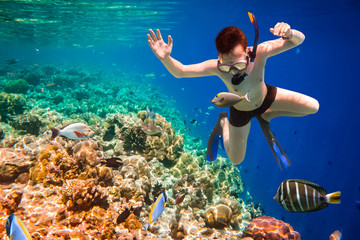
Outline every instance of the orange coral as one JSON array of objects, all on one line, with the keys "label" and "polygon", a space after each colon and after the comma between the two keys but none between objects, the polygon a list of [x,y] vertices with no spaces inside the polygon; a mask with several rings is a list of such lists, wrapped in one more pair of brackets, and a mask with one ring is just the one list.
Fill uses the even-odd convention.
[{"label": "orange coral", "polygon": [[6,215],[10,215],[14,213],[18,208],[18,206],[20,203],[22,195],[22,191],[18,190],[11,190],[10,192],[6,194],[4,198],[0,197],[1,208],[0,209],[6,213]]},{"label": "orange coral", "polygon": [[20,152],[10,148],[0,148],[0,182],[4,183],[5,182],[13,182],[21,173],[28,172],[30,167],[30,159],[28,156],[24,155]]},{"label": "orange coral", "polygon": [[132,212],[129,217],[126,220],[124,224],[124,227],[130,230],[137,230],[141,229],[142,225],[142,223],[138,220],[138,216],[137,218]]},{"label": "orange coral", "polygon": [[299,232],[294,231],[292,227],[288,224],[280,220],[278,220],[272,217],[265,216],[261,216],[256,218],[251,221],[249,225],[245,229],[243,237],[251,237],[255,240],[274,240],[279,239],[288,240],[292,239],[293,240],[301,240]]},{"label": "orange coral", "polygon": [[63,195],[62,199],[65,205],[71,210],[78,211],[87,210],[94,206],[100,206],[104,208],[108,207],[107,197],[108,193],[107,189],[97,186],[97,182],[96,179],[89,179],[84,181],[82,180],[70,180],[66,181],[66,184],[62,187],[61,192]]},{"label": "orange coral", "polygon": [[76,179],[74,178],[85,180],[91,178],[97,178],[99,173],[101,176],[101,181],[106,185],[111,184],[110,178],[113,176],[111,169],[97,169],[100,163],[100,159],[103,157],[103,153],[98,143],[93,140],[88,140],[77,143],[72,149],[59,143],[47,145],[40,151],[36,165],[30,169],[30,179],[32,184],[43,183],[44,186],[53,185],[62,186],[65,180],[72,179]]}]

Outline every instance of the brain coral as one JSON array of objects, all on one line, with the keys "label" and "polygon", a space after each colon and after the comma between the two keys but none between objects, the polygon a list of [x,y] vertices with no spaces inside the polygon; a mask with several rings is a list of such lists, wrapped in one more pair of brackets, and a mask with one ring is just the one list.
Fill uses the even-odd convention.
[{"label": "brain coral", "polygon": [[278,220],[272,217],[265,216],[261,216],[256,218],[252,220],[245,230],[243,236],[246,237],[251,237],[255,240],[276,240],[280,239],[285,240],[301,240],[299,232],[294,231],[292,227],[288,224],[280,220]]}]

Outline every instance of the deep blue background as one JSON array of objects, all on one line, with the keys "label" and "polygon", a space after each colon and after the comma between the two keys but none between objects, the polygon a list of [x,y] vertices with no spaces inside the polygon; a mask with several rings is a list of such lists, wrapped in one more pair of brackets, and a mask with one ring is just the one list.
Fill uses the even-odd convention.
[{"label": "deep blue background", "polygon": [[[280,171],[256,121],[252,122],[246,158],[242,164],[241,174],[246,187],[256,203],[261,203],[266,215],[270,215],[290,223],[301,235],[304,240],[325,240],[336,229],[342,230],[344,239],[358,239],[360,211],[355,207],[355,200],[360,200],[359,128],[360,112],[358,101],[360,86],[357,74],[359,67],[359,49],[358,45],[360,22],[360,5],[358,1],[240,1],[226,1],[204,0],[200,1],[179,1],[175,12],[160,20],[131,22],[129,28],[120,34],[126,35],[136,30],[140,37],[121,41],[114,39],[109,35],[105,34],[95,41],[84,29],[76,34],[84,38],[74,39],[74,43],[94,44],[92,48],[75,48],[71,44],[51,41],[44,43],[38,38],[34,37],[32,41],[19,41],[20,36],[14,35],[14,42],[4,41],[0,47],[0,61],[10,58],[19,58],[23,63],[83,65],[100,68],[105,71],[135,72],[142,74],[154,73],[156,77],[148,80],[155,84],[165,93],[173,97],[185,120],[197,119],[200,125],[196,127],[189,125],[192,135],[201,137],[205,142],[217,119],[218,115],[223,109],[208,110],[211,100],[218,92],[227,90],[224,85],[217,77],[178,79],[171,76],[153,54],[148,46],[146,34],[148,28],[161,28],[165,40],[170,33],[174,40],[173,57],[185,64],[191,64],[218,57],[214,43],[217,33],[224,27],[234,25],[243,29],[248,38],[248,44],[252,45],[254,31],[246,13],[250,11],[256,15],[260,29],[260,43],[275,38],[268,30],[280,21],[287,22],[292,28],[302,31],[306,37],[304,43],[296,48],[269,59],[266,66],[265,81],[269,84],[310,95],[320,101],[320,109],[317,114],[300,118],[279,118],[272,121],[272,128],[293,163],[292,167],[285,171]],[[288,213],[272,199],[280,183],[287,178],[298,178],[316,182],[322,186],[329,192],[342,191],[342,201],[340,205],[331,205],[327,208],[313,213]],[[111,23],[122,19],[114,20],[106,16],[110,33],[119,31]],[[131,1],[141,5],[147,1]],[[151,10],[151,4],[146,4]],[[2,29],[7,25],[2,23]]]}]

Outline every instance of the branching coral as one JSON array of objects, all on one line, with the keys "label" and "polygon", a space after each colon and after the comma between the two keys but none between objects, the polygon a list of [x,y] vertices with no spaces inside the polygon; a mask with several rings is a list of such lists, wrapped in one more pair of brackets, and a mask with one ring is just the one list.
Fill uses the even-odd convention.
[{"label": "branching coral", "polygon": [[96,185],[97,183],[96,179],[88,179],[86,180],[67,180],[63,186],[61,190],[62,196],[63,194],[62,200],[69,210],[77,211],[88,210],[94,206],[99,206],[103,208],[107,208],[108,204],[107,200],[108,192],[106,189]]}]

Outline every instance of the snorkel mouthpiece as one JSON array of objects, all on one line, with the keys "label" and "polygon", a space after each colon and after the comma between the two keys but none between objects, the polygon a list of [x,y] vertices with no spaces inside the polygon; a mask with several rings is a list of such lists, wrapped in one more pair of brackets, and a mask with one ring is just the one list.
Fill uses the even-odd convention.
[{"label": "snorkel mouthpiece", "polygon": [[232,78],[231,81],[233,85],[239,85],[244,79],[244,73],[243,72],[235,74]]}]

